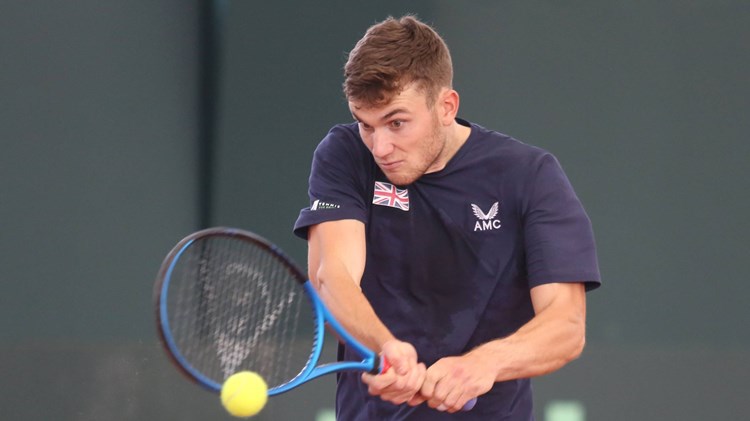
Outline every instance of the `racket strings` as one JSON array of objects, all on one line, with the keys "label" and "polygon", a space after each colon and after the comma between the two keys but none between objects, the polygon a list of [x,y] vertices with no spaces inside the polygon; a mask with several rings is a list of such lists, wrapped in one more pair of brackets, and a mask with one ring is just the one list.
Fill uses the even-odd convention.
[{"label": "racket strings", "polygon": [[210,236],[194,241],[177,261],[173,270],[168,299],[169,319],[176,345],[184,356],[197,370],[218,383],[237,371],[250,370],[258,372],[271,387],[284,383],[295,376],[308,360],[313,344],[309,333],[301,332],[300,319],[311,320],[312,309],[295,275],[271,252],[251,242],[227,236]]}]

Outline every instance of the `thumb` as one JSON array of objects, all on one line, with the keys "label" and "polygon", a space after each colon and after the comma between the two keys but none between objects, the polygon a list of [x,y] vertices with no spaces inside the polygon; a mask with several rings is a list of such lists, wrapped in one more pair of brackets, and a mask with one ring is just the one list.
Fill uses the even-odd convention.
[{"label": "thumb", "polygon": [[383,347],[381,355],[388,360],[392,367],[398,375],[406,375],[409,371],[417,362],[416,351],[410,344],[396,340],[387,342]]},{"label": "thumb", "polygon": [[386,368],[388,365],[399,375],[406,375],[408,372],[410,367],[409,366],[408,359],[401,354],[396,354],[394,355],[390,355],[384,356],[386,363]]}]

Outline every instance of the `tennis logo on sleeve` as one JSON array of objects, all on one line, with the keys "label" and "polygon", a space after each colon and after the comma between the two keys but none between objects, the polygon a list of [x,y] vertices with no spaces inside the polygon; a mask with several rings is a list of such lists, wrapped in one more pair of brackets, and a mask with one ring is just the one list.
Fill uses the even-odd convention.
[{"label": "tennis logo on sleeve", "polygon": [[340,208],[340,205],[332,203],[322,201],[316,198],[310,208],[311,211],[330,209],[336,209]]},{"label": "tennis logo on sleeve", "polygon": [[409,211],[409,202],[408,189],[400,189],[390,183],[376,181],[374,187],[374,193],[372,203],[376,205],[391,207],[405,211]]},{"label": "tennis logo on sleeve", "polygon": [[499,212],[499,202],[495,202],[485,214],[477,204],[471,204],[472,210],[477,219],[474,227],[474,231],[482,231],[499,229],[501,226],[501,221],[497,219]]}]

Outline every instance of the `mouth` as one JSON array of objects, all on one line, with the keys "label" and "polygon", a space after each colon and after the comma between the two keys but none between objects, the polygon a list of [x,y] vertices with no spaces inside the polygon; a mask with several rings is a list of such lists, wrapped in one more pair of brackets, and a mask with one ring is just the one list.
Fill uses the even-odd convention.
[{"label": "mouth", "polygon": [[392,161],[390,162],[379,162],[378,164],[380,168],[384,171],[393,171],[397,169],[402,163],[404,161]]}]

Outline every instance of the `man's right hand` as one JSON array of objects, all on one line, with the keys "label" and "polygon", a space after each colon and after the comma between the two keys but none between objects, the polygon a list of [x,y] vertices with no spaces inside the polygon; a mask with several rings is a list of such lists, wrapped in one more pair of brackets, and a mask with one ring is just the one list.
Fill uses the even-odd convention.
[{"label": "man's right hand", "polygon": [[425,379],[426,373],[426,368],[424,364],[418,362],[416,349],[411,344],[393,339],[384,343],[381,348],[381,358],[387,359],[391,366],[389,370],[383,373],[376,375],[366,373],[362,375],[362,381],[368,385],[368,392],[372,395],[377,396],[386,401],[396,404],[408,403],[418,393]]}]

